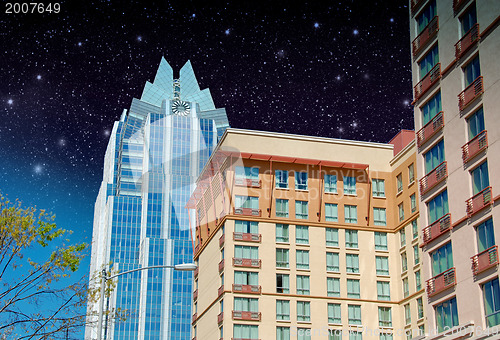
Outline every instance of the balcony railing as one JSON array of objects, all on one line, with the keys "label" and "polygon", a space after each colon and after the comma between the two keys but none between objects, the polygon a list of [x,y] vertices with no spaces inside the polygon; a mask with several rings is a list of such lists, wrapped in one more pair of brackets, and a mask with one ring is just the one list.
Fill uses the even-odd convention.
[{"label": "balcony railing", "polygon": [[415,12],[420,6],[424,1],[425,0],[411,0],[411,8],[412,14],[415,14]]},{"label": "balcony railing", "polygon": [[421,196],[422,196],[442,181],[447,177],[447,163],[448,162],[444,161],[426,175],[420,179],[419,183]]},{"label": "balcony railing", "polygon": [[246,208],[236,208],[235,206],[234,210],[234,214],[237,215],[252,216],[256,216],[260,217],[261,215],[261,211],[260,209]]},{"label": "balcony railing", "polygon": [[235,185],[239,186],[254,187],[260,188],[261,186],[261,181],[257,179],[238,178],[235,178]]},{"label": "balcony railing", "polygon": [[435,36],[439,29],[439,25],[438,16],[435,16],[422,31],[413,41],[412,44],[413,56],[416,56],[422,49],[431,39],[434,35]]},{"label": "balcony railing", "polygon": [[472,26],[472,27],[455,45],[455,54],[456,58],[460,58],[474,43],[478,41],[479,37],[479,25],[477,22],[476,24]]},{"label": "balcony railing", "polygon": [[483,79],[484,77],[480,76],[474,80],[467,88],[458,95],[459,103],[459,110],[461,111],[463,110],[478,97],[484,92]]},{"label": "balcony railing", "polygon": [[233,292],[249,294],[261,294],[261,286],[259,285],[249,285],[237,284],[233,284],[232,286],[232,290]]},{"label": "balcony railing", "polygon": [[487,132],[485,129],[476,136],[462,147],[462,156],[464,164],[469,161],[488,147]]},{"label": "balcony railing", "polygon": [[417,132],[417,146],[420,147],[425,143],[434,135],[443,128],[444,124],[443,113],[443,111],[441,111],[430,121],[421,129]]},{"label": "balcony railing", "polygon": [[233,240],[237,241],[256,242],[261,242],[261,234],[247,233],[238,232],[234,232],[233,235]]},{"label": "balcony railing", "polygon": [[194,301],[197,300],[198,296],[198,289],[196,289],[193,293],[193,299]]},{"label": "balcony railing", "polygon": [[194,278],[196,279],[198,277],[199,273],[199,268],[197,267],[194,271]]},{"label": "balcony railing", "polygon": [[225,234],[222,234],[219,239],[219,247],[222,247],[224,245],[225,239]]},{"label": "balcony railing", "polygon": [[200,244],[197,244],[195,247],[195,253],[199,253],[198,252],[200,248]]},{"label": "balcony railing", "polygon": [[261,266],[261,260],[259,259],[236,258],[235,258],[233,258],[233,265],[237,267],[243,267],[260,268]]},{"label": "balcony railing", "polygon": [[218,297],[220,297],[224,292],[224,285],[221,285],[218,289]]},{"label": "balcony railing", "polygon": [[457,13],[461,8],[468,0],[453,0],[453,8],[455,13]]},{"label": "balcony railing", "polygon": [[219,263],[218,265],[219,273],[223,271],[224,269],[225,261],[223,258]]},{"label": "balcony railing", "polygon": [[469,217],[473,215],[489,205],[493,204],[492,195],[492,187],[487,187],[466,201],[466,208],[467,216]]},{"label": "balcony railing", "polygon": [[260,321],[261,319],[261,314],[260,312],[240,311],[232,311],[232,319],[235,320],[239,320],[256,321]]},{"label": "balcony railing", "polygon": [[448,213],[430,225],[423,229],[423,234],[422,236],[423,240],[423,244],[426,244],[437,238],[451,229],[451,214]]},{"label": "balcony railing", "polygon": [[217,319],[217,323],[219,324],[223,322],[223,316],[224,316],[223,312],[222,312],[218,314]]},{"label": "balcony railing", "polygon": [[499,263],[498,250],[498,246],[495,245],[476,255],[471,257],[472,263],[472,269],[474,276],[490,268],[495,266]]},{"label": "balcony railing", "polygon": [[414,90],[414,97],[415,101],[421,98],[425,92],[426,92],[441,78],[441,74],[440,63],[437,63],[422,79],[420,82],[415,85]]},{"label": "balcony railing", "polygon": [[196,322],[197,318],[197,313],[194,313],[192,317],[192,323],[194,324]]},{"label": "balcony railing", "polygon": [[427,293],[429,297],[437,294],[455,285],[456,281],[455,268],[453,267],[442,273],[426,281],[427,285]]}]

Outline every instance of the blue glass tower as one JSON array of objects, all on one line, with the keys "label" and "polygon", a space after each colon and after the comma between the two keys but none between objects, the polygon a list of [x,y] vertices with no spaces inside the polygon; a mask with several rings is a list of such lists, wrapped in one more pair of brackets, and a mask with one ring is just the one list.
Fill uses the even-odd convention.
[{"label": "blue glass tower", "polygon": [[[124,110],[120,120],[115,122],[106,152],[103,179],[95,206],[91,262],[91,277],[104,267],[119,272],[155,265],[170,265],[193,262],[193,246],[188,211],[184,208],[195,187],[195,181],[225,129],[229,126],[225,109],[216,109],[208,88],[201,91],[189,60],[180,70],[179,77],[175,79],[171,67],[163,57],[153,83],[147,82],[140,100],[134,98],[129,110]],[[126,311],[126,320],[106,319],[103,335],[107,339],[190,339],[193,272],[181,272],[170,269],[149,269],[120,276],[115,280],[116,287],[106,302],[106,310],[119,309]],[[85,334],[86,339],[97,339],[96,316],[91,316]],[[96,314],[99,303],[87,306],[90,314]],[[91,278],[90,286],[94,286],[100,282]]]}]

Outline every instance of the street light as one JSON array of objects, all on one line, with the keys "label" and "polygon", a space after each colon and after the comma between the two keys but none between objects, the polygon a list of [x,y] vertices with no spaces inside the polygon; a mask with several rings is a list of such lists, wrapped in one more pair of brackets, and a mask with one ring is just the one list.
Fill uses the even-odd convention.
[{"label": "street light", "polygon": [[99,311],[98,322],[98,339],[102,339],[102,333],[103,313],[104,305],[105,285],[107,281],[116,277],[130,273],[144,270],[162,268],[169,268],[180,271],[194,271],[197,267],[197,265],[193,263],[181,263],[183,264],[169,265],[161,265],[144,267],[131,270],[108,276],[105,269],[102,270],[102,276],[100,294],[101,292],[100,299]]}]

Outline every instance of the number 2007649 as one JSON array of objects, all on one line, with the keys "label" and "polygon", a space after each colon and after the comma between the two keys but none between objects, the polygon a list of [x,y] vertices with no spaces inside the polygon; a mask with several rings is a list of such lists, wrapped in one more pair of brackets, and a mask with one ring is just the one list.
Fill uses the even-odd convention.
[{"label": "number 2007649", "polygon": [[41,14],[46,13],[59,13],[61,9],[60,3],[50,3],[46,4],[42,3],[6,3],[5,12],[7,14],[20,14],[37,13]]}]

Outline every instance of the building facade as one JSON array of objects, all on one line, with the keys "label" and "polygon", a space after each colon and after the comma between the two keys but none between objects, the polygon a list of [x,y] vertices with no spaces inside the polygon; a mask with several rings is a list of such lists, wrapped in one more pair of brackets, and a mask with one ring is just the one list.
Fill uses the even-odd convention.
[{"label": "building facade", "polygon": [[[147,82],[140,100],[133,99],[129,110],[124,111],[119,122],[115,122],[106,152],[103,179],[96,202],[92,244],[90,286],[94,287],[100,283],[94,275],[104,269],[117,273],[150,266],[181,264],[193,262],[193,247],[188,212],[184,207],[194,189],[195,181],[220,137],[228,126],[228,120],[224,109],[216,109],[208,89],[200,90],[189,60],[181,69],[179,77],[175,79],[171,66],[162,58],[154,83]],[[125,320],[105,319],[103,334],[98,336],[96,322],[99,302],[87,306],[91,316],[86,331],[85,339],[190,339],[193,273],[189,272],[178,272],[171,269],[149,269],[120,276],[115,279],[116,287],[105,303],[107,311],[120,309],[125,312]]]},{"label": "building facade", "polygon": [[461,331],[468,338],[498,338],[500,319],[500,291],[498,275],[498,245],[500,234],[500,178],[498,170],[500,163],[500,64],[497,59],[500,52],[500,2],[495,0],[410,0],[410,27],[412,46],[412,67],[414,91],[415,128],[417,132],[417,170],[419,181],[423,255],[422,272],[426,287],[427,311],[429,328],[428,339],[437,339],[450,334],[455,339]]},{"label": "building facade", "polygon": [[228,129],[202,173],[187,208],[196,211],[195,258],[199,268],[195,273],[193,301],[193,339],[391,339],[410,338],[425,330],[425,298],[421,272],[418,193],[415,170],[416,150],[413,131],[404,131],[391,141],[392,145],[244,130]]}]

